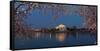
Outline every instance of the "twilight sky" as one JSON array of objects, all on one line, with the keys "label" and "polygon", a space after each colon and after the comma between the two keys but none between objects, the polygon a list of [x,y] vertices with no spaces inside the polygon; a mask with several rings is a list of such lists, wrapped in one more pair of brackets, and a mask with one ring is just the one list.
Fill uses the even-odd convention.
[{"label": "twilight sky", "polygon": [[[68,10],[67,8],[68,11],[70,9],[70,7],[72,11],[70,12],[64,15],[62,15],[58,17],[54,20],[53,16],[54,17],[53,13],[52,15],[52,11],[49,11],[51,10],[47,8],[48,12],[47,15],[41,14],[42,13],[41,10],[37,9],[32,10],[31,15],[30,13],[27,17],[27,19],[25,19],[26,24],[31,25],[32,25],[33,28],[53,28],[60,24],[63,24],[69,27],[74,26],[81,27],[83,23],[84,18],[79,15],[78,13],[72,12],[73,11],[75,11],[73,10],[76,9],[78,8],[74,6],[73,8],[74,8],[74,9],[71,8],[71,5]],[[68,6],[67,5],[67,7],[68,7]]]}]

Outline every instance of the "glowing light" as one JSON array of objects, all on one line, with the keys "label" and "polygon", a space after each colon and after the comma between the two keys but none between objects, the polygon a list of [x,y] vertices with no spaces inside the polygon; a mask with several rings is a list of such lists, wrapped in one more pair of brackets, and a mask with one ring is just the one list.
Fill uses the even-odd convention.
[{"label": "glowing light", "polygon": [[60,41],[64,41],[65,39],[65,34],[63,33],[60,33],[56,34],[56,39]]}]

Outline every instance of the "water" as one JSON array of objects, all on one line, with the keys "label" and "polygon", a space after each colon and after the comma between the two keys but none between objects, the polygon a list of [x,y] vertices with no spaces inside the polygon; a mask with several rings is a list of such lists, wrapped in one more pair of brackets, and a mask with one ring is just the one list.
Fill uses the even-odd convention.
[{"label": "water", "polygon": [[41,48],[46,47],[51,47],[66,46],[70,46],[81,45],[96,44],[96,33],[84,32],[78,32],[64,33],[45,33],[37,32],[33,34],[24,35],[22,36],[20,35],[15,38],[15,49],[30,48],[40,48],[43,47]]}]

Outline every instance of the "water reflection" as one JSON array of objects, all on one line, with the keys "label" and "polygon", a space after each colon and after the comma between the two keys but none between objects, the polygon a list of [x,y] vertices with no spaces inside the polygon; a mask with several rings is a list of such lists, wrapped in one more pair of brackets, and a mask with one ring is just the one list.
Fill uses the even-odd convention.
[{"label": "water reflection", "polygon": [[50,40],[54,39],[58,41],[64,41],[67,34],[68,33],[43,33],[37,32],[33,35],[35,35],[34,38],[38,40],[41,39],[46,38]]},{"label": "water reflection", "polygon": [[56,40],[60,41],[64,41],[65,39],[66,34],[64,33],[57,33],[56,36]]},{"label": "water reflection", "polygon": [[51,40],[52,37],[51,32],[49,36]]},{"label": "water reflection", "polygon": [[37,39],[40,37],[41,33],[40,32],[36,32],[35,37]]},{"label": "water reflection", "polygon": [[55,33],[46,33],[36,32],[33,34],[22,34],[21,36],[17,36],[15,42],[15,48],[32,48],[45,47],[51,47],[55,46],[53,47],[58,46],[64,46],[77,45],[91,44],[95,44],[94,43],[96,44],[96,39],[97,35],[95,33],[85,32],[71,32],[67,33],[63,32]]},{"label": "water reflection", "polygon": [[73,37],[75,39],[80,39],[81,36],[88,36],[88,35],[92,37],[94,37],[95,36],[96,38],[96,34],[87,32],[80,32],[82,33],[78,32],[72,32],[64,33],[66,32],[54,33],[46,33],[36,32],[33,34],[26,34],[28,35],[22,34],[21,36],[17,34],[16,36],[15,34],[17,40],[18,39],[29,40],[33,39],[38,40],[45,39],[49,39],[50,40],[54,39],[58,41],[62,42],[71,37]]}]

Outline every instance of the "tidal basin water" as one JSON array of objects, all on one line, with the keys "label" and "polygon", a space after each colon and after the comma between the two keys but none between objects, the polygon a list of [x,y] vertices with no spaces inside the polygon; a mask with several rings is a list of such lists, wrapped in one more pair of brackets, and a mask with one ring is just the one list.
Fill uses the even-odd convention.
[{"label": "tidal basin water", "polygon": [[78,32],[64,33],[47,33],[35,32],[34,34],[30,34],[16,35],[15,42],[15,49],[30,48],[39,48],[43,47],[41,48],[47,47],[51,47],[66,46],[70,46],[81,45],[96,44],[96,33],[86,32]]}]

